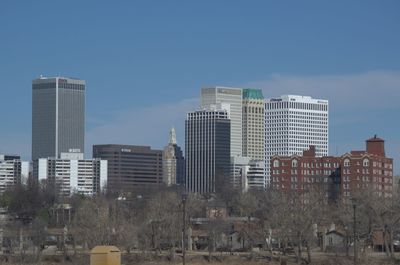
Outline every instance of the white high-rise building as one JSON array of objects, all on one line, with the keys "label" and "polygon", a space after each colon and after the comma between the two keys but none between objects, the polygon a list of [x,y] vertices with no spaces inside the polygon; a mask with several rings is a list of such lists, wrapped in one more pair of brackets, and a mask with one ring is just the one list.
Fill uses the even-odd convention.
[{"label": "white high-rise building", "polygon": [[329,108],[328,100],[318,99],[314,99],[308,96],[285,95],[278,98],[274,98],[266,100],[265,105],[265,113],[266,127],[265,131],[266,159],[265,163],[266,167],[266,182],[270,184],[270,160],[273,155],[278,155],[289,156],[295,154],[301,155],[303,151],[308,149],[310,145],[316,146],[316,156],[324,156],[328,155],[328,134]]},{"label": "white high-rise building", "polygon": [[201,108],[209,108],[210,106],[222,103],[221,107],[222,106],[230,106],[224,109],[228,112],[229,119],[231,120],[231,127],[230,131],[231,139],[231,157],[236,156],[242,156],[242,88],[234,88],[215,86],[217,87],[205,88],[201,88]]},{"label": "white high-rise building", "polygon": [[33,176],[40,181],[47,181],[50,185],[54,185],[59,194],[63,196],[69,196],[75,193],[91,196],[99,193],[105,189],[107,182],[107,160],[95,159],[83,159],[83,153],[61,153],[59,158],[49,157],[51,158],[41,158],[34,161],[33,170]]}]

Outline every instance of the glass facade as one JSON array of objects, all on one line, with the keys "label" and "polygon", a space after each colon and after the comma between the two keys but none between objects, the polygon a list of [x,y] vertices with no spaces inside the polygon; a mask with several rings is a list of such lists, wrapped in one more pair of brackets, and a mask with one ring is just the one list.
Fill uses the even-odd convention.
[{"label": "glass facade", "polygon": [[186,151],[185,155],[186,167],[186,189],[190,191],[204,194],[216,192],[225,185],[230,185],[230,170],[231,136],[230,138],[231,127],[227,112],[218,110],[205,110],[188,113],[187,119],[185,125],[185,137]]},{"label": "glass facade", "polygon": [[40,158],[55,157],[59,157],[60,153],[72,151],[84,153],[85,112],[85,81],[83,80],[59,77],[50,77],[48,78],[42,77],[32,81],[32,161]]}]

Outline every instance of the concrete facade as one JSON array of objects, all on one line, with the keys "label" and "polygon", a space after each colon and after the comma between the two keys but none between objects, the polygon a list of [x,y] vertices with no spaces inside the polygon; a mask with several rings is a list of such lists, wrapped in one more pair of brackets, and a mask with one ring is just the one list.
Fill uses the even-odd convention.
[{"label": "concrete facade", "polygon": [[265,155],[266,175],[266,180],[269,184],[271,175],[270,166],[270,161],[272,156],[277,155],[283,156],[300,155],[312,145],[316,147],[316,155],[319,157],[328,155],[329,131],[329,105],[328,100],[319,99],[315,99],[305,96],[286,95],[278,98],[269,99],[265,101],[265,127],[266,125],[265,135],[266,157]]},{"label": "concrete facade", "polygon": [[243,89],[243,111],[242,115],[243,119],[243,157],[250,157],[252,160],[263,161],[265,160],[265,111],[264,98],[261,89]]},{"label": "concrete facade", "polygon": [[34,161],[33,168],[33,176],[40,182],[44,181],[53,186],[60,196],[70,196],[76,193],[91,196],[98,194],[105,190],[107,183],[107,161],[98,159],[83,159],[83,155],[82,153],[71,155],[62,153],[60,158],[41,158]]},{"label": "concrete facade", "polygon": [[29,162],[21,161],[20,156],[10,155],[6,155],[0,154],[0,194],[17,184],[22,183],[27,179],[29,172]]}]

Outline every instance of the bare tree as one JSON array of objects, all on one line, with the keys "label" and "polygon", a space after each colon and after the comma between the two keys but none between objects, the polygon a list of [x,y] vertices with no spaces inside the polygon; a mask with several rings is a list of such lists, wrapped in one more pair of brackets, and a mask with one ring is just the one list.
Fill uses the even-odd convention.
[{"label": "bare tree", "polygon": [[109,203],[105,198],[96,197],[98,198],[89,199],[85,200],[82,204],[77,210],[72,224],[71,231],[73,236],[76,241],[84,246],[88,247],[89,249],[97,245],[110,244],[112,240],[113,227],[112,222],[112,218],[110,218],[110,212]]},{"label": "bare tree", "polygon": [[180,240],[181,228],[180,200],[175,192],[161,191],[156,194],[147,202],[145,210],[145,223],[141,226],[143,227],[142,234],[147,238],[146,242],[150,242],[152,249],[160,251],[162,246],[172,250]]},{"label": "bare tree", "polygon": [[356,211],[361,215],[358,219],[362,223],[358,226],[363,230],[358,233],[369,241],[366,242],[371,242],[373,233],[375,231],[381,232],[385,251],[388,257],[394,258],[393,236],[395,231],[400,223],[400,204],[399,199],[400,197],[398,192],[394,192],[391,197],[385,197],[371,189],[356,194],[355,199],[359,209]]},{"label": "bare tree", "polygon": [[40,260],[42,251],[44,248],[46,241],[47,232],[46,231],[46,227],[47,223],[45,223],[42,219],[38,218],[37,218],[32,222],[31,226],[32,236],[33,241],[36,251],[36,258],[39,262]]},{"label": "bare tree", "polygon": [[244,241],[248,241],[250,250],[252,250],[256,239],[259,234],[256,228],[255,224],[256,224],[255,220],[254,220],[260,208],[260,203],[257,192],[247,192],[249,193],[244,193],[240,196],[238,204],[239,212],[240,216],[246,217],[246,220],[243,225],[241,233]]},{"label": "bare tree", "polygon": [[213,252],[215,252],[218,246],[223,247],[224,242],[223,239],[224,235],[228,234],[229,232],[229,228],[228,223],[227,223],[222,219],[210,219],[207,224],[206,227],[208,237],[207,238],[207,246],[209,255],[208,257],[208,261],[211,262]]}]

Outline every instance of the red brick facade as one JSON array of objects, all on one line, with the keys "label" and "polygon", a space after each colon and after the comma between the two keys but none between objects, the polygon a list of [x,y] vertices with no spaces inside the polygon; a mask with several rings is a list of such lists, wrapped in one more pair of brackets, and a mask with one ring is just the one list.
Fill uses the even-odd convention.
[{"label": "red brick facade", "polygon": [[310,149],[303,152],[303,156],[294,155],[289,157],[275,156],[271,157],[271,184],[273,189],[289,192],[299,192],[309,190],[318,186],[324,187],[326,191],[326,196],[332,199],[336,199],[340,195],[349,197],[356,192],[368,189],[375,191],[379,196],[392,197],[393,179],[393,159],[385,157],[384,141],[376,136],[366,141],[366,151],[352,151],[339,157],[328,156],[324,157],[315,157],[315,147],[311,145]]}]

